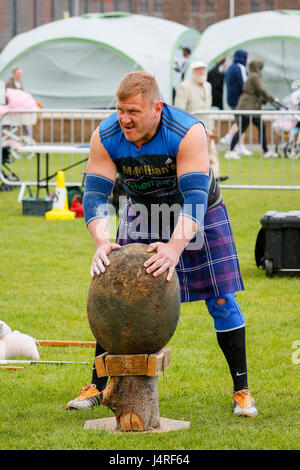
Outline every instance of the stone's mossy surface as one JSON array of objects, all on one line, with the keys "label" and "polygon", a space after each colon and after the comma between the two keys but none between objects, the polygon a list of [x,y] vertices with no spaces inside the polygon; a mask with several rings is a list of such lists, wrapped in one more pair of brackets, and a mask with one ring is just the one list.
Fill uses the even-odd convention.
[{"label": "stone's mossy surface", "polygon": [[88,295],[87,308],[88,318],[93,335],[99,344],[110,354],[152,354],[161,350],[168,342],[174,333],[179,319],[180,309],[180,288],[176,271],[170,282],[166,281],[167,272],[157,277],[147,273],[143,263],[155,253],[146,253],[148,245],[135,243],[113,251],[109,256],[110,264],[106,269],[105,273],[97,276],[92,279]]}]

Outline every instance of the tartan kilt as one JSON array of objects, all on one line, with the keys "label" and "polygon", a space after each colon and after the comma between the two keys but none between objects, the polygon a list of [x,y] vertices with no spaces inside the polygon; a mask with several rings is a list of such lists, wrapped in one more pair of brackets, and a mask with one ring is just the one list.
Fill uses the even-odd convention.
[{"label": "tartan kilt", "polygon": [[[208,299],[237,291],[244,290],[243,280],[241,275],[237,253],[227,210],[223,201],[219,205],[207,211],[204,218],[203,245],[201,249],[195,250],[187,248],[183,251],[176,269],[180,284],[181,292],[181,302],[188,302]],[[122,246],[131,243],[143,243],[148,244],[159,241],[167,241],[162,237],[161,230],[157,236],[153,237],[153,233],[149,233],[140,237],[135,234],[134,238],[130,236],[132,222],[136,219],[137,215],[130,215],[131,204],[128,200],[121,216],[116,239],[116,242]],[[169,226],[172,234],[173,227]]]}]

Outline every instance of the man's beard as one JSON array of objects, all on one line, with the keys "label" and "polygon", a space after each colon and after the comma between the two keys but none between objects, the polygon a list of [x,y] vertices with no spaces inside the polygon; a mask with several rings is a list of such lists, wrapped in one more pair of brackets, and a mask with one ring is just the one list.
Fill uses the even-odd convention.
[{"label": "man's beard", "polygon": [[194,81],[198,84],[203,84],[206,80],[206,76],[204,75],[198,75],[196,76],[197,75],[193,76]]}]

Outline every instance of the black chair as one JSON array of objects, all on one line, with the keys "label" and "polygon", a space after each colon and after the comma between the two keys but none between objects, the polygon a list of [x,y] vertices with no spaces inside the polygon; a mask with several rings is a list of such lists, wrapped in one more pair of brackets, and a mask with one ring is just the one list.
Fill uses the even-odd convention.
[{"label": "black chair", "polygon": [[[14,158],[11,156],[10,151],[10,147],[3,147],[2,150],[2,164],[1,171],[5,179],[9,181],[15,182],[20,181],[18,175],[12,170],[11,165],[14,161]],[[13,186],[2,182],[0,188],[1,191],[9,191],[13,189]]]}]

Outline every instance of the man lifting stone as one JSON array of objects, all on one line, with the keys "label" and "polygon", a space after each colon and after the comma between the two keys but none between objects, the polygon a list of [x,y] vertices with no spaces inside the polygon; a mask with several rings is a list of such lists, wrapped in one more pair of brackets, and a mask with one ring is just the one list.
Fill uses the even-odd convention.
[{"label": "man lifting stone", "polygon": [[[122,80],[116,93],[117,99],[116,112],[101,122],[91,139],[89,160],[87,165],[85,189],[83,202],[85,221],[96,247],[91,267],[91,275],[101,275],[109,264],[108,255],[122,245],[135,242],[149,244],[148,252],[153,254],[144,265],[149,275],[158,276],[167,271],[167,280],[171,279],[175,268],[180,282],[182,302],[205,301],[208,311],[213,318],[218,343],[227,361],[233,380],[233,402],[235,415],[255,416],[257,412],[253,398],[248,388],[245,343],[245,321],[235,293],[244,289],[235,245],[227,210],[209,165],[207,137],[204,125],[193,116],[178,108],[164,104],[161,100],[158,84],[150,74],[142,71],[128,73]],[[167,241],[163,235],[165,220],[157,227],[158,233],[154,233],[149,214],[149,233],[136,233],[138,213],[134,208],[136,204],[143,205],[151,214],[151,206],[162,204],[172,205],[179,204],[181,208],[179,215],[168,222],[171,236]],[[112,191],[117,172],[120,178],[128,199],[119,224],[116,243],[109,240],[108,198]],[[67,409],[86,409],[100,404],[100,391],[105,388],[107,379],[98,378],[94,366],[91,384],[82,389],[78,397],[67,404]],[[193,241],[202,233],[202,242],[196,249]],[[97,343],[96,356],[105,352]]]}]

